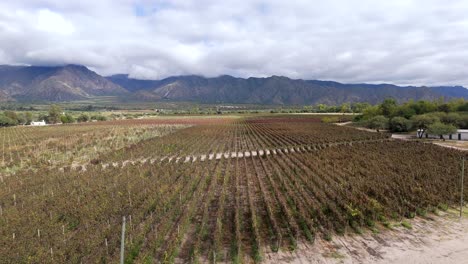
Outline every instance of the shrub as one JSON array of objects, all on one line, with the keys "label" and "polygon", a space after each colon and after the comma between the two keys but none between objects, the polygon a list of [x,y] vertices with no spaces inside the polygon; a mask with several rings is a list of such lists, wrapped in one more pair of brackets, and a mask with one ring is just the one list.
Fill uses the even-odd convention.
[{"label": "shrub", "polygon": [[49,109],[48,122],[52,123],[53,124],[58,123],[60,120],[60,118],[62,110],[60,106],[56,105],[51,105]]},{"label": "shrub", "polygon": [[411,223],[410,223],[406,221],[402,221],[401,224],[402,226],[408,229],[412,229],[412,227]]},{"label": "shrub", "polygon": [[90,118],[89,117],[89,116],[85,114],[81,114],[77,119],[78,122],[88,122]]},{"label": "shrub", "polygon": [[340,122],[340,121],[339,117],[333,116],[329,117],[324,117],[322,118],[322,122],[327,123],[336,123]]},{"label": "shrub", "polygon": [[63,115],[60,117],[61,121],[63,124],[70,123],[74,123],[75,121],[74,117],[73,116],[69,114],[64,114],[66,115]]},{"label": "shrub", "polygon": [[91,115],[91,120],[101,121],[105,121],[108,119],[104,116],[100,115],[93,115],[92,117]]}]

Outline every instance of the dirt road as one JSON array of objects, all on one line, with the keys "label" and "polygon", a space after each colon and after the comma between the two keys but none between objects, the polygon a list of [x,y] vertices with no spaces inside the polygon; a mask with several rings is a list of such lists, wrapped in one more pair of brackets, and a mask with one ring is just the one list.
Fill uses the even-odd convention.
[{"label": "dirt road", "polygon": [[391,229],[381,229],[379,234],[369,231],[362,235],[349,235],[342,237],[336,235],[330,243],[318,238],[312,247],[302,243],[295,252],[281,252],[277,254],[265,253],[265,263],[382,263],[418,263],[422,264],[431,263],[468,263],[468,219],[466,215],[461,221],[456,217],[457,213],[453,212],[442,217],[434,216],[409,220],[411,227],[404,227],[398,223]]}]

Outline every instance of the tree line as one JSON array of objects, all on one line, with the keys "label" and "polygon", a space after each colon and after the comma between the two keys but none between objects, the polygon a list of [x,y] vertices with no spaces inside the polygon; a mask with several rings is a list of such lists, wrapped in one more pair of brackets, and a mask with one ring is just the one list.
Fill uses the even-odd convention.
[{"label": "tree line", "polygon": [[56,105],[51,105],[49,108],[47,113],[41,113],[35,116],[34,116],[32,112],[17,112],[8,110],[0,113],[0,126],[30,125],[34,121],[44,121],[48,124],[56,124],[60,123],[64,124],[80,122],[99,121],[105,121],[108,119],[106,117],[98,114],[94,115],[89,115],[85,113],[82,113],[78,115],[74,115],[68,112],[64,112],[60,106]]},{"label": "tree line", "polygon": [[468,103],[463,99],[452,100],[447,102],[443,100],[429,101],[419,100],[421,101],[410,101],[400,104],[397,103],[395,99],[389,98],[384,100],[381,104],[367,106],[362,111],[361,115],[357,116],[354,121],[369,128],[379,130],[387,129],[392,132],[405,132],[419,130],[418,135],[421,139],[426,133],[430,134],[441,135],[443,140],[443,135],[455,133],[457,129],[468,129]]}]

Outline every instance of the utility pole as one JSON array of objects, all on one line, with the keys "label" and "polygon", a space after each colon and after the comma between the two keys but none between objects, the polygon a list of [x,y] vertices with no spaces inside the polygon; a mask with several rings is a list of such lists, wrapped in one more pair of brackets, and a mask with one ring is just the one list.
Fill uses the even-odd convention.
[{"label": "utility pole", "polygon": [[460,218],[462,217],[463,211],[463,203],[464,193],[463,189],[464,185],[464,170],[465,156],[463,156],[462,159],[462,163],[461,180],[461,184],[460,201]]},{"label": "utility pole", "polygon": [[120,260],[120,264],[124,264],[124,253],[125,237],[125,232],[126,218],[127,217],[123,216],[122,228],[121,245]]}]

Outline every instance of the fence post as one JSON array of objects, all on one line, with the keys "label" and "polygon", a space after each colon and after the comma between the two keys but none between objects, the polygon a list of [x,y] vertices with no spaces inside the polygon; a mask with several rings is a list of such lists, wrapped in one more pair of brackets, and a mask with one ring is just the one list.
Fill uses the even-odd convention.
[{"label": "fence post", "polygon": [[461,183],[460,200],[460,218],[462,217],[463,211],[463,206],[464,190],[463,191],[464,183],[464,169],[465,157],[466,156],[462,157],[462,164],[461,179]]},{"label": "fence post", "polygon": [[127,217],[123,216],[122,229],[121,241],[120,264],[124,264],[124,253],[125,237],[125,232],[126,218]]}]

